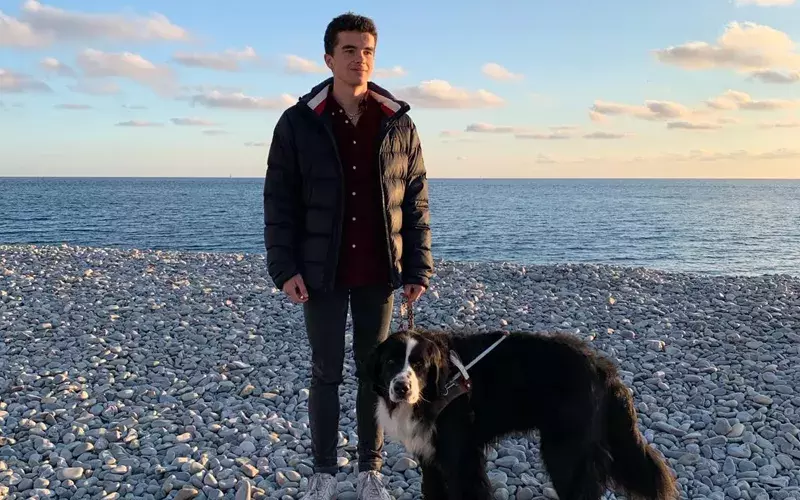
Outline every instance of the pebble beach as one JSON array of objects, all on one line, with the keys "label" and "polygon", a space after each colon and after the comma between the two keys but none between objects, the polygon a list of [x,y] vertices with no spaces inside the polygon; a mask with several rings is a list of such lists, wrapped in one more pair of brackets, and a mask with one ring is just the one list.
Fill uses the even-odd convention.
[{"label": "pebble beach", "polygon": [[[307,405],[310,361],[301,309],[272,286],[263,255],[134,250],[64,246],[0,245],[0,498],[302,499],[311,470]],[[415,322],[424,327],[560,331],[573,332],[616,361],[633,392],[642,432],[668,459],[686,499],[800,500],[800,278],[786,275],[750,276],[709,276],[591,264],[535,266],[438,261],[432,286],[415,307]],[[540,460],[535,435],[528,439],[510,437],[488,450],[488,468],[496,499],[556,499]],[[355,384],[352,354],[348,348],[340,425],[338,499],[355,499]],[[395,499],[420,499],[420,468],[399,444],[386,442],[384,478]]]}]

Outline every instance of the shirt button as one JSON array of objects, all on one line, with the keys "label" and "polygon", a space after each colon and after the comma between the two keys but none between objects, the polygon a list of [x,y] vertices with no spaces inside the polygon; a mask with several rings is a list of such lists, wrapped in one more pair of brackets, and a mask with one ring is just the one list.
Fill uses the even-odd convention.
[{"label": "shirt button", "polygon": [[354,192],[353,190],[352,195],[355,196],[356,194],[355,190]]},{"label": "shirt button", "polygon": [[356,142],[354,139],[353,144],[356,144]]},{"label": "shirt button", "polygon": [[355,221],[356,221],[356,217],[352,217],[352,220]]},{"label": "shirt button", "polygon": [[352,248],[355,248],[357,246],[354,244],[352,244]]},{"label": "shirt button", "polygon": [[356,171],[356,166],[355,165],[352,167],[354,171],[355,169]]},{"label": "shirt button", "polygon": [[349,123],[349,120],[345,120],[345,123]]}]

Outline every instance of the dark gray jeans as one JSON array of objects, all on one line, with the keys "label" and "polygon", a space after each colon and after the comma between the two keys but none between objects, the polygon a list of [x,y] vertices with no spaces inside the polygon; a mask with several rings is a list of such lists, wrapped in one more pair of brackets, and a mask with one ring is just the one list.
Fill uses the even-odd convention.
[{"label": "dark gray jeans", "polygon": [[361,380],[366,360],[376,345],[386,339],[389,334],[394,298],[392,289],[386,285],[355,288],[323,293],[309,290],[309,299],[304,305],[304,317],[312,355],[312,367],[310,393],[308,402],[315,472],[337,473],[337,447],[340,412],[339,387],[343,380],[343,371],[345,352],[345,331],[348,307],[350,307],[353,324],[353,349],[356,366],[356,376],[359,380],[356,405],[358,444],[358,470],[380,470],[382,466],[383,430],[378,424],[374,414],[377,397],[370,387]]}]

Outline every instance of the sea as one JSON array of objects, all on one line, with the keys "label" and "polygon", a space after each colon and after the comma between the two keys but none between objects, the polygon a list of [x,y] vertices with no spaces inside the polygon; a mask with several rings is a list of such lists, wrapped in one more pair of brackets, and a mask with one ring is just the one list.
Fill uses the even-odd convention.
[{"label": "sea", "polygon": [[[569,263],[600,263],[693,273],[739,275],[781,274],[800,275],[800,180],[502,179],[429,179],[429,190],[434,258],[475,262],[513,262],[527,265]],[[52,245],[64,243],[75,245],[172,250],[248,253],[264,253],[263,228],[263,178],[10,178],[0,178],[0,243]]]}]

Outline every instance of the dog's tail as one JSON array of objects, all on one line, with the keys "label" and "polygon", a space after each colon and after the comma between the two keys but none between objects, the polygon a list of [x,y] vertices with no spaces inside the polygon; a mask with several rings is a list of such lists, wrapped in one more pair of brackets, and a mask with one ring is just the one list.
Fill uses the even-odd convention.
[{"label": "dog's tail", "polygon": [[632,400],[625,385],[618,379],[614,378],[607,381],[606,406],[606,439],[607,449],[611,459],[607,466],[609,475],[615,486],[625,491],[628,497],[652,500],[673,500],[679,498],[675,480],[663,457],[652,447],[646,441],[637,428],[637,419]]}]

